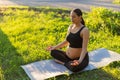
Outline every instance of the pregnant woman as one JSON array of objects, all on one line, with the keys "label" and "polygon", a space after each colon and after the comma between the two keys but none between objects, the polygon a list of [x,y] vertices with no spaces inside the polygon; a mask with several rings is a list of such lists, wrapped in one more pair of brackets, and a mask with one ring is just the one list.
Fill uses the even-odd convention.
[{"label": "pregnant woman", "polygon": [[[89,39],[89,31],[87,27],[85,25],[84,21],[82,17],[82,13],[80,9],[75,9],[70,12],[70,16],[72,23],[68,28],[67,36],[66,37],[64,41],[55,46],[51,46],[46,49],[50,51],[51,51],[51,55],[54,59],[55,57],[55,61],[62,64],[67,67],[67,68],[73,72],[77,72],[82,70],[87,66],[89,62],[89,58],[87,50],[87,47]],[[65,47],[63,46],[68,46],[66,50],[67,51],[62,51],[58,49],[63,47]]]}]

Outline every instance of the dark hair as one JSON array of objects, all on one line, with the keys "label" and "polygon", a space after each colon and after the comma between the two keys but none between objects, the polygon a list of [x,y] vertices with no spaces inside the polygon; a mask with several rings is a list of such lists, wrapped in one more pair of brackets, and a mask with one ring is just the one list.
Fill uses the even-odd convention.
[{"label": "dark hair", "polygon": [[[74,12],[78,15],[76,16],[82,16],[82,11],[81,10],[77,8],[78,9],[74,9],[73,12]],[[84,26],[85,24],[84,19],[81,17],[82,21],[81,22]]]}]

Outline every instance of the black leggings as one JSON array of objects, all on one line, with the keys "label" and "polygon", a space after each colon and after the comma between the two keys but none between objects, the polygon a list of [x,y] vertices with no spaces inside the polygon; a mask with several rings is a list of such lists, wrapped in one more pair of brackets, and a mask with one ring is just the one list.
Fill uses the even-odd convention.
[{"label": "black leggings", "polygon": [[64,66],[65,66],[70,70],[73,72],[77,72],[82,70],[87,66],[89,62],[89,57],[87,52],[82,62],[77,66],[71,66],[71,62],[74,60],[78,60],[79,58],[79,57],[74,59],[70,59],[66,54],[64,51],[56,50],[52,50],[51,52],[51,56],[56,59],[65,63]]}]

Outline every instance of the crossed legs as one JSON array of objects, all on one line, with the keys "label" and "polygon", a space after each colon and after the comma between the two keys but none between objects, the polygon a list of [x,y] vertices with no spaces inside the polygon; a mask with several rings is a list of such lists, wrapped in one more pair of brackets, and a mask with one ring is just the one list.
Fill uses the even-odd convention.
[{"label": "crossed legs", "polygon": [[74,72],[77,72],[82,70],[87,66],[89,62],[89,59],[88,52],[82,62],[77,66],[72,66],[71,63],[73,60],[80,59],[78,58],[74,59],[70,59],[66,54],[64,51],[56,50],[52,50],[51,52],[51,56],[56,59],[54,60],[59,63],[64,65],[65,66],[70,70]]}]

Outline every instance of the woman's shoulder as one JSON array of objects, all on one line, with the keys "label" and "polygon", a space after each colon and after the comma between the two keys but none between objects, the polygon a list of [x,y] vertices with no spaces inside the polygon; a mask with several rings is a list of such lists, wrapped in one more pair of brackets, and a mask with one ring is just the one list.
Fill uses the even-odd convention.
[{"label": "woman's shoulder", "polygon": [[86,26],[82,26],[84,27],[83,30],[84,31],[89,31],[89,30]]},{"label": "woman's shoulder", "polygon": [[70,23],[69,28],[72,28],[73,26],[73,24],[71,24]]},{"label": "woman's shoulder", "polygon": [[72,30],[71,29],[73,26],[73,24],[70,24],[68,28],[68,30]]},{"label": "woman's shoulder", "polygon": [[83,29],[81,32],[87,34],[85,33],[89,33],[89,30],[85,25]]}]

